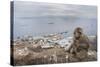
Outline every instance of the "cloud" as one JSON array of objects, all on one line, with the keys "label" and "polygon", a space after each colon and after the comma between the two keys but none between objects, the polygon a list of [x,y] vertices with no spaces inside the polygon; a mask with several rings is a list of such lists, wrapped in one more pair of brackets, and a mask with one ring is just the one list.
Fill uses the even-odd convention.
[{"label": "cloud", "polygon": [[97,7],[95,6],[87,6],[83,5],[85,6],[81,5],[73,5],[67,4],[69,5],[65,4],[58,4],[44,3],[32,2],[28,2],[20,1],[22,2],[17,1],[13,4],[15,4],[14,8],[15,7],[14,13],[15,11],[15,17],[38,17],[53,16],[65,16],[69,17],[67,16],[71,17],[69,16],[76,17],[91,18],[97,18]]}]

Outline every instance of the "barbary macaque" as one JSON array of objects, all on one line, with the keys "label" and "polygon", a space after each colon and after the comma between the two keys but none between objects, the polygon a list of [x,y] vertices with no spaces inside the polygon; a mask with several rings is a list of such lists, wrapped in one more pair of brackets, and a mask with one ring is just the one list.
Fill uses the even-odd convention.
[{"label": "barbary macaque", "polygon": [[70,49],[70,53],[71,53],[75,55],[79,52],[83,50],[87,52],[90,46],[88,37],[83,33],[83,29],[79,27],[74,30],[73,43]]}]

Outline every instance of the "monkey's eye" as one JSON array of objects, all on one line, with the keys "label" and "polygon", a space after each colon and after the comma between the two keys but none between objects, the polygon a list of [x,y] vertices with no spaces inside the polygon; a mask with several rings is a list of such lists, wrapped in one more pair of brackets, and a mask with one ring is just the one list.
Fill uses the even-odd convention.
[{"label": "monkey's eye", "polygon": [[79,34],[83,34],[80,32],[74,32],[74,35]]},{"label": "monkey's eye", "polygon": [[81,34],[83,33],[79,31],[78,33]]}]

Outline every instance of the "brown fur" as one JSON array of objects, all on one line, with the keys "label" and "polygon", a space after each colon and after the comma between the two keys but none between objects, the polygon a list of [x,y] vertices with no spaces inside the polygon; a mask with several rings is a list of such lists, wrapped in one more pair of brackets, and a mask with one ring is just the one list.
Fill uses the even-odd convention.
[{"label": "brown fur", "polygon": [[70,53],[73,53],[75,55],[82,50],[88,51],[89,47],[89,40],[87,36],[83,34],[83,32],[82,28],[79,27],[75,29],[74,32],[73,43],[70,50]]}]

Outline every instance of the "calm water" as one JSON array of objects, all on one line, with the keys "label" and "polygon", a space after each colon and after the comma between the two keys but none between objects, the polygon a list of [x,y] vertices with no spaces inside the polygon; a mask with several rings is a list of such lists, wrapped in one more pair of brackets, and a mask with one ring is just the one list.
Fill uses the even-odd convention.
[{"label": "calm water", "polygon": [[22,37],[28,35],[37,36],[49,34],[54,33],[68,32],[68,33],[64,35],[71,36],[73,32],[73,30],[77,27],[82,27],[84,31],[85,34],[90,35],[96,35],[97,29],[97,22],[96,15],[97,17],[96,10],[97,8],[94,6],[85,6],[75,5],[77,6],[73,5],[64,5],[56,4],[58,5],[53,4],[41,3],[25,2],[15,2],[14,7],[14,24],[13,22],[14,26],[14,38],[15,40],[18,36]]}]

